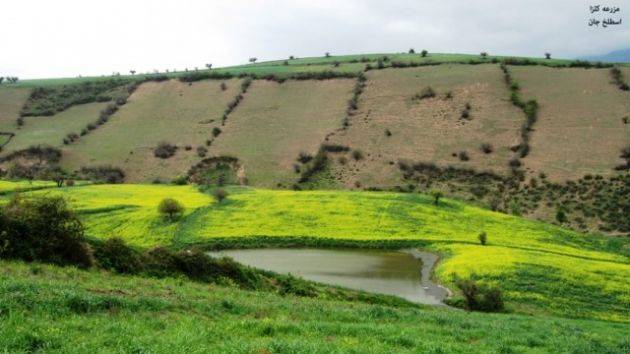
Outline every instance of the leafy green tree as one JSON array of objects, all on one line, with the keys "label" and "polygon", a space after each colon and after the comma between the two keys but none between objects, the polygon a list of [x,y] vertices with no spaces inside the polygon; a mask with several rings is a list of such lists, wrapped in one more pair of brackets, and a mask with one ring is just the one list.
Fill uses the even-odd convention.
[{"label": "leafy green tree", "polygon": [[184,211],[184,208],[182,204],[176,200],[172,198],[164,198],[158,206],[158,212],[171,220],[174,220],[182,215]]}]

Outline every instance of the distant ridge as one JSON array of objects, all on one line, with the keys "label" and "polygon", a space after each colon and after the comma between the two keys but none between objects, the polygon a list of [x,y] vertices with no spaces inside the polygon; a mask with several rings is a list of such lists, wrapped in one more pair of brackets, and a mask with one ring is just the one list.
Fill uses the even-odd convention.
[{"label": "distant ridge", "polygon": [[578,58],[580,59],[592,61],[611,62],[617,62],[630,63],[630,49],[620,50],[614,51],[604,55],[598,56],[589,56]]}]

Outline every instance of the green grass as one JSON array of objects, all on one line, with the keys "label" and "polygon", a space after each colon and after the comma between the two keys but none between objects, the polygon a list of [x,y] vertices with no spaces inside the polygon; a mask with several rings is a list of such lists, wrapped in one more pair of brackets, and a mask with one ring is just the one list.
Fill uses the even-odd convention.
[{"label": "green grass", "polygon": [[[306,192],[280,191],[229,187],[230,197],[220,204],[191,186],[135,185],[94,185],[81,187],[39,190],[33,194],[64,195],[81,213],[89,235],[97,238],[122,237],[135,246],[147,247],[166,245],[180,247],[211,243],[217,240],[254,240],[258,237],[320,239],[332,244],[337,241],[416,241],[428,249],[444,255],[435,272],[439,281],[453,289],[453,275],[465,277],[474,274],[485,282],[498,285],[504,290],[509,310],[521,313],[555,315],[627,322],[630,317],[630,265],[628,261],[628,240],[576,233],[559,227],[485,210],[451,200],[443,200],[439,206],[433,206],[431,198],[422,195],[375,192],[310,191]],[[186,206],[185,216],[178,222],[170,223],[159,217],[156,208],[160,200],[166,197],[176,198]],[[478,245],[477,236],[483,229],[488,235],[488,246]]]},{"label": "green grass", "polygon": [[99,111],[105,107],[107,103],[88,103],[90,104],[77,105],[53,116],[39,117],[28,117],[24,118],[24,125],[15,131],[15,135],[8,144],[4,147],[4,151],[10,152],[28,148],[34,145],[48,145],[58,147],[63,145],[63,140],[67,134],[72,133],[80,134],[82,129],[86,127],[87,124],[95,122],[99,116]]},{"label": "green grass", "polygon": [[[363,57],[371,60],[373,65],[377,59],[386,55],[392,60],[407,62],[437,62],[441,63],[480,60],[480,56],[476,54],[461,54],[429,53],[427,57],[422,58],[419,53],[421,49],[417,49],[418,54],[396,53],[366,54],[332,56],[328,58],[324,57],[312,57],[298,58],[291,60],[286,59],[265,61],[253,64],[238,65],[211,69],[216,72],[229,72],[237,75],[243,73],[248,74],[267,75],[272,74],[280,76],[287,74],[315,71],[328,70],[350,72],[358,72],[363,70],[365,63],[352,63],[352,61],[360,61]],[[27,87],[68,85],[92,81],[108,80],[112,76],[87,76],[85,77],[61,78],[49,78],[22,80],[15,84],[10,87]],[[527,57],[531,60],[550,65],[564,65],[573,61],[569,59],[549,59]],[[499,60],[506,58],[517,58],[522,59],[526,57],[504,56],[497,56],[491,55],[485,60],[490,61],[495,58]],[[144,78],[145,74],[124,75],[118,76],[125,79]],[[185,71],[169,72],[168,77],[177,77],[187,74]],[[340,62],[340,66],[336,68],[332,67],[333,62]],[[287,60],[289,65],[284,65],[284,60]],[[626,67],[630,64],[620,64]]]},{"label": "green grass", "polygon": [[592,353],[596,352],[625,353],[630,349],[627,324],[546,317],[542,318],[517,315],[469,313],[445,308],[415,307],[393,307],[354,302],[280,296],[271,292],[255,292],[170,278],[160,279],[120,276],[98,271],[87,272],[69,268],[1,261],[0,269],[0,351],[9,353],[46,352],[81,353],[130,352],[249,353],[262,352],[285,353],[337,353],[342,352],[365,353],[415,352],[432,353]]}]

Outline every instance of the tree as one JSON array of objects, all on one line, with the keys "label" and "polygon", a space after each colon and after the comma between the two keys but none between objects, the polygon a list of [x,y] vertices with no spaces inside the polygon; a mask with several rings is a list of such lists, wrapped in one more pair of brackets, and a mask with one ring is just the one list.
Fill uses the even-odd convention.
[{"label": "tree", "polygon": [[0,77],[0,86],[4,80],[4,77]]},{"label": "tree", "polygon": [[551,53],[547,52],[545,54],[545,58],[547,59],[551,59]]},{"label": "tree", "polygon": [[410,54],[415,54],[415,50],[412,48],[410,48],[408,52]]},{"label": "tree", "polygon": [[176,200],[172,198],[164,198],[158,206],[158,212],[172,220],[182,215],[184,211],[183,205]]},{"label": "tree", "polygon": [[327,53],[326,51],[325,56],[327,58],[331,57],[331,55],[328,51]]},{"label": "tree", "polygon": [[251,57],[250,59],[249,57],[249,62],[251,63],[255,63],[257,60],[257,58],[255,57]]},{"label": "tree", "polygon": [[439,203],[439,199],[443,197],[443,193],[441,191],[437,190],[432,190],[431,193],[431,195],[434,199],[434,205],[436,205],[436,207]]},{"label": "tree", "polygon": [[421,57],[427,57],[428,53],[428,51],[423,49],[421,52]]},{"label": "tree", "polygon": [[487,241],[487,235],[485,231],[482,231],[478,236],[478,238],[480,242],[481,245],[486,245]]},{"label": "tree", "polygon": [[228,194],[228,192],[223,189],[219,188],[219,189],[214,190],[213,195],[217,202],[220,203],[225,199],[227,198]]},{"label": "tree", "polygon": [[207,69],[211,69],[212,67],[212,63],[209,63],[205,64],[205,65]]},{"label": "tree", "polygon": [[136,71],[134,70],[132,70],[128,71],[132,74],[130,75],[135,75]]},{"label": "tree", "polygon": [[290,60],[294,60],[295,58],[292,54],[289,58]]},{"label": "tree", "polygon": [[488,57],[488,53],[486,52],[481,52],[480,55],[483,59],[486,59]]}]

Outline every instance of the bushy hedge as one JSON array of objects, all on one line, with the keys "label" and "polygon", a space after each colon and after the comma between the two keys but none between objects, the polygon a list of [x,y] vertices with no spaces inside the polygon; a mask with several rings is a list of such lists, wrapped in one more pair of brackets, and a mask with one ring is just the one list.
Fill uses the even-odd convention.
[{"label": "bushy hedge", "polygon": [[76,265],[82,267],[91,267],[94,263],[92,250],[84,239],[84,230],[83,226],[75,214],[69,209],[65,200],[59,197],[43,197],[31,199],[23,199],[17,196],[0,209],[0,257],[4,258],[46,262],[63,265]]}]

